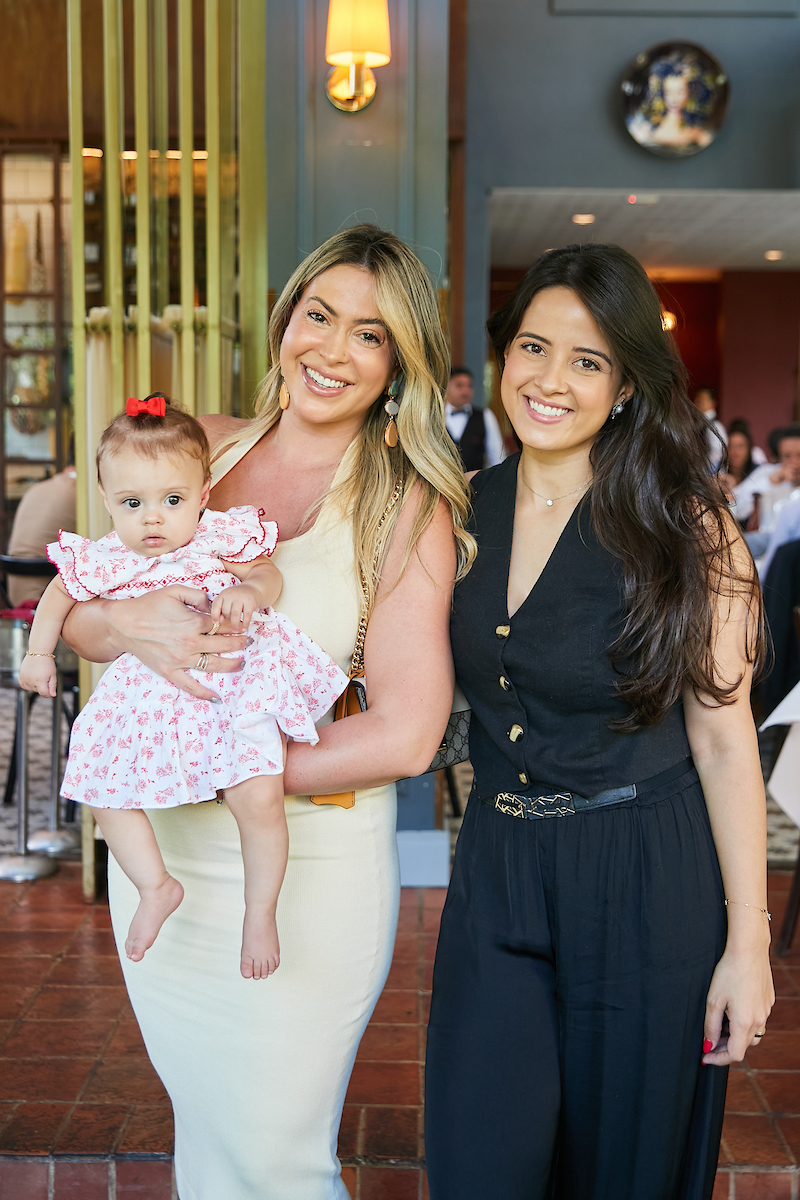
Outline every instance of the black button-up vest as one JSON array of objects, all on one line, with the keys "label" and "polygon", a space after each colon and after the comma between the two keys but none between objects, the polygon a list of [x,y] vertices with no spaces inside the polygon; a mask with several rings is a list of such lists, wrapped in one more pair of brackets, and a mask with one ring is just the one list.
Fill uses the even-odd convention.
[{"label": "black button-up vest", "polygon": [[455,589],[450,628],[457,678],[473,710],[469,745],[477,795],[486,796],[503,791],[532,792],[542,784],[587,796],[647,779],[690,755],[681,703],[676,705],[659,724],[628,735],[612,731],[607,723],[627,711],[615,688],[616,673],[606,653],[621,628],[623,613],[618,560],[600,545],[591,524],[588,499],[577,506],[534,588],[512,618],[507,612],[507,590],[515,506],[518,454],[481,473],[474,480],[474,511],[471,527],[478,541],[478,556],[469,574]]}]

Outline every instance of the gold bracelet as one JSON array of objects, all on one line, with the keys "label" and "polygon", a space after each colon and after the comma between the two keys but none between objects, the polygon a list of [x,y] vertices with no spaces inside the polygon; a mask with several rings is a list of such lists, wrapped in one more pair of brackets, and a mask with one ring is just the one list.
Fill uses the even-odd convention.
[{"label": "gold bracelet", "polygon": [[765,914],[771,923],[771,915],[767,909],[752,905],[746,902],[735,901],[726,898],[724,901],[726,907],[731,903],[740,905],[746,907],[752,907]]},{"label": "gold bracelet", "polygon": [[55,653],[34,652],[28,651],[25,653],[30,657],[49,657],[55,660]]}]

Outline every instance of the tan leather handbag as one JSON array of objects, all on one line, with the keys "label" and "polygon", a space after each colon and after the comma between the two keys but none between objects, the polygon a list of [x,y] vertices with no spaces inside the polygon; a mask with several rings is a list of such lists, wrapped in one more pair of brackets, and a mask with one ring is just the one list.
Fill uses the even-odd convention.
[{"label": "tan leather handbag", "polygon": [[[370,612],[367,582],[361,572],[362,605],[349,674],[350,682],[335,704],[334,721],[366,711],[367,705],[364,677],[364,647]],[[348,809],[353,807],[355,802],[355,791],[341,793],[310,796],[311,801],[317,805],[332,804]],[[379,532],[403,493],[403,481],[398,479],[378,525]],[[376,576],[383,549],[383,541],[379,540],[373,564],[373,571]]]}]

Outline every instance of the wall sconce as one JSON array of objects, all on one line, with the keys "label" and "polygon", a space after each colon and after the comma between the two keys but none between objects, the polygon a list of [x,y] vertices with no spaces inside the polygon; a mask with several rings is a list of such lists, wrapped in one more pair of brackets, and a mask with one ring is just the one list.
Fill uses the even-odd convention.
[{"label": "wall sconce", "polygon": [[331,103],[340,111],[357,112],[369,105],[374,97],[377,85],[371,68],[388,64],[391,59],[390,31],[387,0],[330,0],[326,44],[326,61],[333,66],[326,83],[326,93]]}]

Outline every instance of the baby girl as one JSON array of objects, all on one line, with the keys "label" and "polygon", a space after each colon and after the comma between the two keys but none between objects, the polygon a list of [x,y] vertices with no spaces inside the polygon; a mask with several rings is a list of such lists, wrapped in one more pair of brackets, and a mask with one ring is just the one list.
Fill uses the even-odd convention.
[{"label": "baby girl", "polygon": [[[210,453],[205,433],[195,419],[156,394],[143,401],[133,399],[103,433],[97,453],[98,481],[115,530],[96,542],[65,532],[47,550],[58,571],[37,607],[19,680],[22,687],[46,696],[56,695],[55,647],[72,605],[99,596],[126,600],[178,582],[203,589],[209,596],[214,633],[224,621],[251,637],[240,672],[214,676],[218,703],[195,699],[126,653],[111,664],[74,724],[62,795],[89,805],[112,854],[139,891],[140,900],[124,946],[129,959],[139,962],[183,897],[183,885],[167,871],[146,809],[212,800],[222,792],[240,830],[244,871],[245,909],[240,971],[245,978],[267,978],[280,964],[275,911],[289,853],[283,789],[285,737],[314,744],[319,740],[314,724],[345,689],[348,679],[334,661],[273,607],[282,589],[281,575],[269,559],[277,541],[277,525],[262,521],[263,512],[248,506],[217,513],[206,509],[210,488]],[[206,656],[201,654],[197,670],[203,672]]]}]

